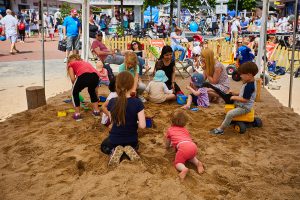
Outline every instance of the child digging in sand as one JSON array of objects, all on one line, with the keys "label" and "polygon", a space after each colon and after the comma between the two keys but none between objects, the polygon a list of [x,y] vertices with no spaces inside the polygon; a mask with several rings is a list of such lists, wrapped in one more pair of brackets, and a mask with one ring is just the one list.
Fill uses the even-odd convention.
[{"label": "child digging in sand", "polygon": [[185,87],[192,93],[188,96],[187,104],[182,107],[182,108],[186,109],[190,109],[192,103],[196,106],[202,107],[206,107],[205,108],[209,106],[209,99],[207,91],[207,88],[203,87],[202,86],[204,81],[204,77],[203,74],[198,73],[194,73],[191,78],[191,81],[190,86]]},{"label": "child digging in sand", "polygon": [[258,68],[256,64],[252,62],[246,62],[241,65],[238,69],[238,71],[240,75],[243,82],[242,88],[241,88],[239,93],[240,94],[231,92],[232,96],[231,95],[230,100],[234,101],[235,107],[233,110],[231,110],[227,113],[223,122],[219,127],[211,130],[210,133],[215,134],[222,134],[224,133],[224,129],[229,126],[233,118],[250,112],[252,107],[253,107],[256,96],[256,87],[255,80],[254,76],[258,73]]},{"label": "child digging in sand", "polygon": [[77,121],[81,120],[80,109],[80,101],[79,94],[83,89],[87,87],[88,88],[88,92],[90,96],[93,107],[93,115],[96,117],[100,116],[100,111],[98,107],[98,99],[96,91],[97,85],[98,87],[99,78],[100,74],[99,73],[90,63],[86,62],[81,59],[80,55],[76,54],[72,54],[74,55],[69,56],[67,66],[67,72],[70,78],[73,85],[72,92],[72,101],[74,105],[75,109],[75,114],[74,112],[73,118]]},{"label": "child digging in sand", "polygon": [[166,148],[170,147],[170,143],[176,150],[176,154],[174,163],[177,170],[180,171],[179,176],[182,180],[186,177],[187,174],[189,169],[185,166],[185,162],[188,161],[194,164],[197,168],[198,173],[200,174],[204,172],[204,168],[202,163],[196,158],[197,152],[197,147],[195,143],[193,142],[189,133],[185,126],[187,124],[188,118],[186,114],[186,113],[181,110],[177,110],[172,114],[171,119],[171,123],[172,123],[171,127],[167,130],[166,137]]},{"label": "child digging in sand", "polygon": [[143,104],[139,98],[131,97],[130,94],[134,85],[134,78],[130,72],[125,71],[120,73],[119,73],[116,79],[116,90],[118,97],[114,98],[110,100],[107,107],[110,120],[112,123],[112,128],[109,134],[109,137],[104,140],[101,145],[101,151],[106,154],[110,154],[110,159],[108,165],[111,166],[118,165],[121,157],[124,152],[132,162],[141,158],[139,156],[136,151],[138,148],[138,136],[137,129],[146,127],[144,108]]},{"label": "child digging in sand", "polygon": [[148,85],[145,90],[149,94],[149,98],[150,102],[157,103],[162,103],[168,100],[175,100],[176,98],[175,94],[173,94],[173,90],[169,90],[165,83],[168,79],[163,70],[157,70],[153,79]]}]

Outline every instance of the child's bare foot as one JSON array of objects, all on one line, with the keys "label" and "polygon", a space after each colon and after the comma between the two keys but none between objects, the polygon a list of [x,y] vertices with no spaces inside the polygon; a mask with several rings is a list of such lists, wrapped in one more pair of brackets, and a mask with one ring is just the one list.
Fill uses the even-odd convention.
[{"label": "child's bare foot", "polygon": [[180,179],[183,180],[184,180],[189,170],[190,169],[186,168],[182,170],[179,174]]},{"label": "child's bare foot", "polygon": [[204,168],[202,163],[199,161],[197,167],[198,173],[201,174],[204,172]]},{"label": "child's bare foot", "polygon": [[182,109],[189,110],[190,108],[190,106],[186,105],[185,105],[181,107]]}]

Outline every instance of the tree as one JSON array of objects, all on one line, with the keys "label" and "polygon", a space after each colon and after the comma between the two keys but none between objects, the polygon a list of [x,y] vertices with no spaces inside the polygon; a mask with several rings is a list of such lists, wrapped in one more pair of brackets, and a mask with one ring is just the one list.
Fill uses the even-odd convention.
[{"label": "tree", "polygon": [[[239,0],[238,3],[238,10],[245,10],[250,11],[254,8],[256,7],[257,1],[255,0]],[[231,10],[235,10],[236,8],[236,0],[229,0],[228,5],[228,9]]]}]

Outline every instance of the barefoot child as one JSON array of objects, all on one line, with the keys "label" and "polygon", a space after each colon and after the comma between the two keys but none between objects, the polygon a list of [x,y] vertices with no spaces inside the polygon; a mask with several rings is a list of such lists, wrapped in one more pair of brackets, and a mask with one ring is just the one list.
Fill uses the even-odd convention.
[{"label": "barefoot child", "polygon": [[73,85],[72,92],[72,101],[74,105],[75,109],[75,114],[74,112],[73,118],[77,121],[81,120],[80,109],[80,103],[79,94],[84,88],[88,87],[88,92],[90,96],[93,107],[93,114],[94,116],[98,116],[100,115],[100,111],[98,107],[98,98],[96,93],[96,89],[98,85],[99,79],[99,73],[90,63],[86,62],[81,59],[80,55],[76,54],[74,54],[70,56],[69,57],[67,65],[67,71]]},{"label": "barefoot child", "polygon": [[204,77],[202,74],[198,73],[194,73],[191,78],[191,81],[190,86],[187,86],[187,89],[192,92],[191,93],[188,97],[187,103],[182,108],[186,109],[190,109],[192,103],[196,106],[205,107],[205,108],[209,106],[209,99],[207,91],[207,88],[203,87],[202,86],[204,81]]},{"label": "barefoot child", "polygon": [[186,113],[181,110],[177,110],[172,114],[171,119],[171,123],[172,123],[171,127],[167,130],[166,137],[166,147],[168,148],[171,144],[176,150],[176,154],[174,163],[177,170],[180,171],[179,176],[182,180],[186,177],[186,173],[187,174],[189,169],[185,166],[185,162],[188,161],[194,164],[197,168],[197,170],[199,174],[203,173],[204,170],[203,165],[196,157],[197,153],[197,147],[195,143],[193,142],[189,133],[185,126],[188,120]]},{"label": "barefoot child", "polygon": [[114,78],[110,81],[109,86],[109,88],[110,92],[105,102],[103,103],[102,108],[103,113],[102,114],[102,118],[101,123],[107,126],[109,126],[111,122],[110,121],[108,115],[109,117],[109,111],[107,109],[108,104],[110,100],[117,97],[118,96],[116,92],[115,85],[115,78]]},{"label": "barefoot child", "polygon": [[211,130],[210,133],[215,134],[222,134],[224,133],[224,129],[229,126],[233,118],[237,116],[245,114],[250,112],[252,107],[253,107],[256,96],[256,87],[255,80],[254,76],[258,73],[258,68],[256,64],[252,62],[246,62],[241,65],[238,69],[240,75],[243,82],[242,88],[240,90],[239,94],[231,92],[233,96],[230,97],[230,100],[233,100],[235,105],[235,109],[231,110],[227,113],[225,118],[222,124],[217,128]]},{"label": "barefoot child", "polygon": [[163,70],[157,70],[153,79],[148,85],[145,90],[149,94],[149,98],[150,102],[157,103],[163,103],[164,101],[171,100],[175,100],[176,98],[175,94],[173,94],[173,90],[169,90],[165,83],[168,79]]},{"label": "barefoot child", "polygon": [[136,151],[138,148],[138,136],[137,129],[146,127],[144,108],[143,104],[139,98],[131,97],[130,94],[134,85],[134,78],[130,72],[125,71],[120,73],[119,73],[116,79],[116,90],[118,97],[114,98],[110,100],[107,107],[110,120],[112,123],[112,128],[109,134],[109,137],[104,140],[101,145],[101,151],[106,154],[110,154],[110,159],[108,165],[110,166],[119,164],[121,156],[125,153],[129,157],[132,162],[141,158],[139,156]]},{"label": "barefoot child", "polygon": [[110,80],[109,82],[108,73],[107,69],[105,69],[103,63],[100,61],[99,60],[96,64],[96,68],[98,71],[100,75],[99,84],[99,86],[104,85],[109,86]]}]

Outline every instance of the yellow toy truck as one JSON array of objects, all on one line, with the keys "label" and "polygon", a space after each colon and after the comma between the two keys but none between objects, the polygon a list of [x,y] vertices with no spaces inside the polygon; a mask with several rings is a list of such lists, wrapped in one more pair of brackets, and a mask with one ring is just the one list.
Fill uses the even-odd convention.
[{"label": "yellow toy truck", "polygon": [[[233,124],[235,131],[236,131],[241,134],[245,133],[247,128],[254,127],[262,127],[262,120],[254,115],[254,109],[252,108],[250,112],[246,114],[233,118],[232,122],[231,123]],[[235,105],[233,104],[226,104],[225,107],[225,113],[235,108]]]}]

